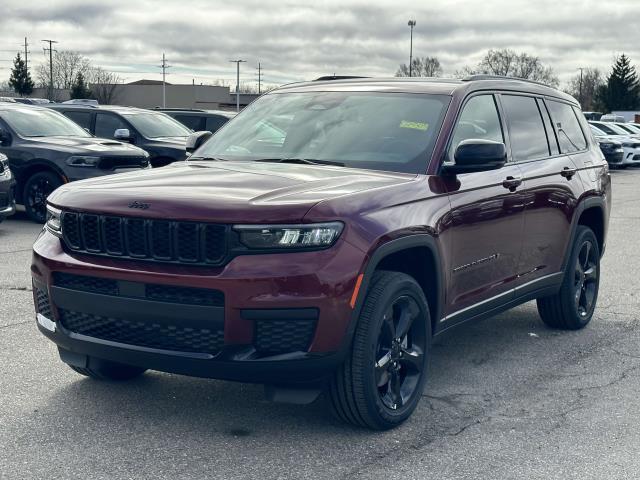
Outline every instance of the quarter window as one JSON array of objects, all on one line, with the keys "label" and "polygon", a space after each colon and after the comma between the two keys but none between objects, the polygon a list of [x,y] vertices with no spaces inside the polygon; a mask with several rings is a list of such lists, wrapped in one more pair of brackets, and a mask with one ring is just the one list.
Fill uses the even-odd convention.
[{"label": "quarter window", "polygon": [[514,161],[521,161],[534,160],[550,156],[549,145],[541,115],[536,102],[535,98],[522,96],[510,95],[502,95],[502,102],[508,126],[512,155]]},{"label": "quarter window", "polygon": [[570,153],[583,150],[587,147],[587,142],[574,111],[570,105],[554,101],[547,101],[553,123],[557,133],[558,139],[560,145],[561,153]]},{"label": "quarter window", "polygon": [[456,148],[463,140],[472,139],[481,139],[499,142],[504,142],[504,139],[500,119],[495,101],[493,95],[480,95],[471,98],[465,105],[457,123],[451,144],[449,154],[449,160],[453,161]]}]

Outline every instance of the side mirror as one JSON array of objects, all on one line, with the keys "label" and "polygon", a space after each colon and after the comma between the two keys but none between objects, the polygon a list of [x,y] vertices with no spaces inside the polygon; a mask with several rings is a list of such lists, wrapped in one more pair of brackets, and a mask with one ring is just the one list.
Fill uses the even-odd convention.
[{"label": "side mirror", "polygon": [[209,131],[199,131],[191,134],[187,137],[186,144],[186,153],[192,153],[196,150],[214,135]]},{"label": "side mirror", "polygon": [[130,141],[131,139],[131,135],[129,129],[116,129],[114,133],[114,138],[118,140],[126,141]]},{"label": "side mirror", "polygon": [[462,141],[457,147],[454,154],[455,164],[443,166],[443,173],[452,174],[468,173],[500,169],[505,165],[507,157],[506,147],[504,143],[481,139],[468,139]]}]

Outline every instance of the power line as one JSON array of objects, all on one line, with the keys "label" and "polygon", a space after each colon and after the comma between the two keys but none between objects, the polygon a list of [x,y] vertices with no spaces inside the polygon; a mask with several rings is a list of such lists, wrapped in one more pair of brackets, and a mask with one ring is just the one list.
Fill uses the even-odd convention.
[{"label": "power line", "polygon": [[49,52],[50,70],[50,91],[49,100],[53,102],[53,63],[52,58],[54,49],[52,48],[52,44],[54,43],[58,43],[57,41],[51,40],[40,40],[43,42],[48,42],[49,46],[49,48],[44,48],[45,53],[47,51]]}]

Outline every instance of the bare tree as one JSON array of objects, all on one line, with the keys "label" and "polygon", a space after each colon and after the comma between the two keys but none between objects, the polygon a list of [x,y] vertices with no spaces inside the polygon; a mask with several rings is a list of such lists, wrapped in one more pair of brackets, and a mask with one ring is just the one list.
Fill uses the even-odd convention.
[{"label": "bare tree", "polygon": [[88,74],[88,81],[92,95],[100,104],[112,104],[116,103],[120,93],[122,81],[116,73],[109,72],[99,67],[93,67]]},{"label": "bare tree", "polygon": [[601,71],[597,68],[584,68],[582,74],[578,73],[571,78],[565,90],[569,94],[575,97],[580,103],[583,110],[588,111],[597,110],[600,105],[598,105],[597,93],[601,86],[605,85],[606,81]]},{"label": "bare tree", "polygon": [[[53,86],[57,89],[70,89],[79,73],[86,78],[91,66],[90,60],[77,52],[71,51],[60,51],[53,54]],[[50,83],[50,71],[49,58],[47,57],[44,63],[38,65],[36,72],[39,87],[48,87]]]},{"label": "bare tree", "polygon": [[461,71],[456,72],[457,75],[462,76],[472,74],[488,74],[502,76],[515,77],[537,81],[555,87],[559,86],[559,80],[552,68],[544,65],[539,57],[530,55],[524,52],[518,53],[509,49],[503,49],[501,50],[489,50],[482,59],[476,68],[472,68],[466,67]]},{"label": "bare tree", "polygon": [[[442,75],[443,70],[439,61],[436,57],[417,57],[412,60],[412,76],[421,77],[436,77]],[[409,68],[407,64],[401,64],[398,69],[395,75],[397,77],[409,77]]]}]

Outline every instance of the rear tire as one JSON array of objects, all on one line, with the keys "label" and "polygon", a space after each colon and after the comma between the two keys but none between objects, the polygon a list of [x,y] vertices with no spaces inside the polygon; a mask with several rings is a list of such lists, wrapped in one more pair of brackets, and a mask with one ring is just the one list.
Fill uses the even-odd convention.
[{"label": "rear tire", "polygon": [[46,171],[42,171],[34,174],[28,178],[25,184],[23,192],[23,201],[27,216],[33,221],[39,223],[45,223],[47,214],[46,209],[46,201],[48,196],[57,188],[63,184],[59,176],[52,172]]},{"label": "rear tire", "polygon": [[566,268],[562,285],[559,292],[554,295],[537,299],[537,305],[540,316],[546,325],[553,328],[569,330],[577,330],[585,327],[590,321],[596,306],[599,287],[600,271],[600,252],[596,236],[591,229],[579,224],[576,234],[570,257]]},{"label": "rear tire", "polygon": [[132,366],[89,357],[88,363],[88,367],[79,367],[72,365],[68,365],[71,369],[80,374],[91,378],[103,381],[107,380],[114,381],[123,381],[135,378],[143,374],[147,370],[144,368]]},{"label": "rear tire", "polygon": [[427,375],[428,357],[431,338],[431,323],[427,301],[421,288],[411,276],[397,272],[379,271],[374,273],[370,286],[366,295],[354,337],[351,351],[344,363],[335,373],[329,388],[329,396],[333,412],[339,419],[352,424],[378,430],[390,429],[401,424],[412,414],[421,398]]}]

